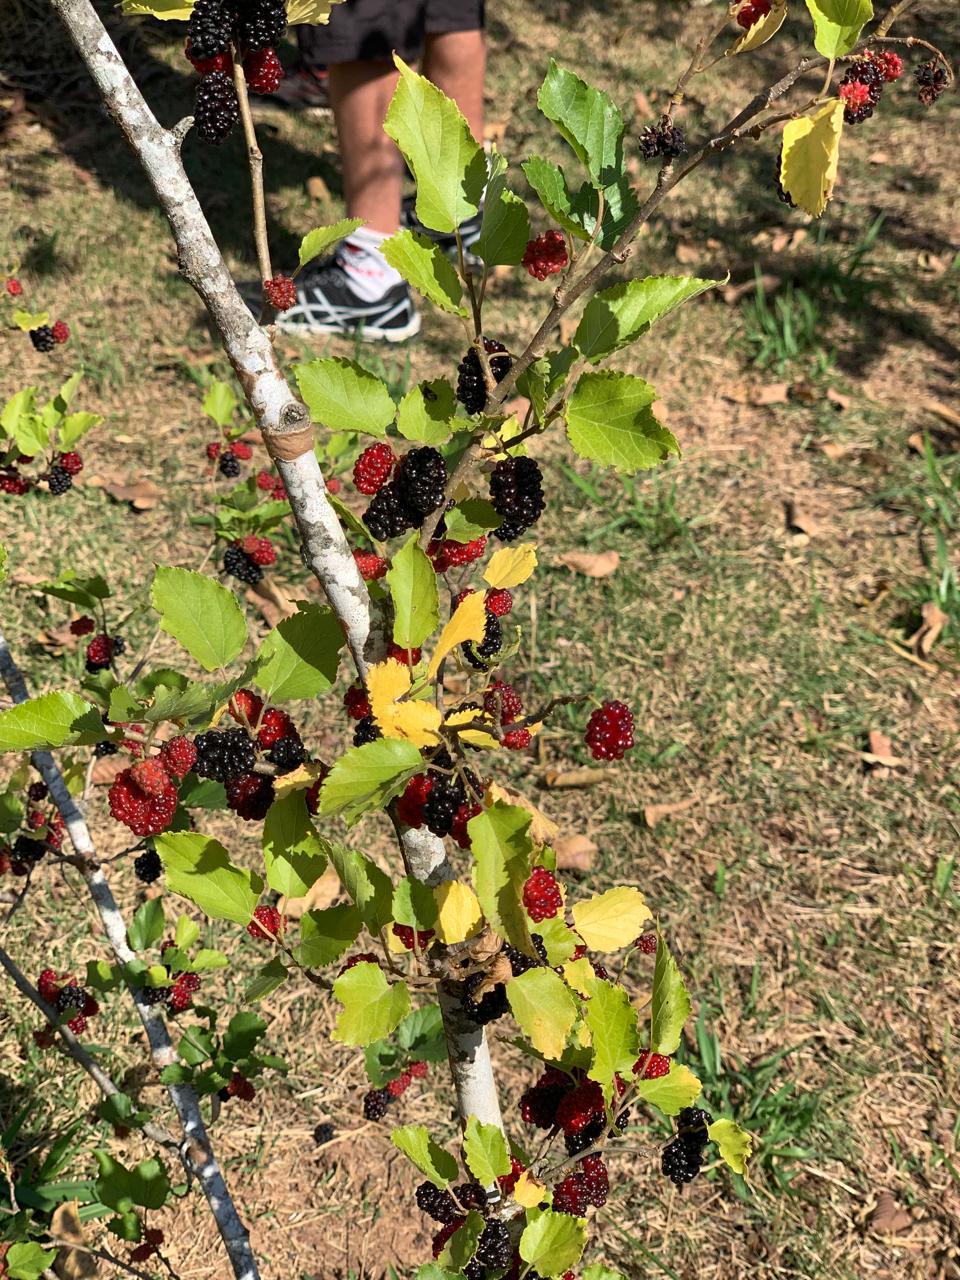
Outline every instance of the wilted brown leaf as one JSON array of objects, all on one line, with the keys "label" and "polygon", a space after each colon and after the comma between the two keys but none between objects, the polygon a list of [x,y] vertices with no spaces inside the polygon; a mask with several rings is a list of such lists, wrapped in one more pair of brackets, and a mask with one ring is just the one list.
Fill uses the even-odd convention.
[{"label": "wilted brown leaf", "polygon": [[723,301],[728,305],[736,305],[743,296],[755,293],[758,288],[766,295],[774,293],[779,287],[781,283],[781,277],[768,273],[760,275],[759,279],[753,277],[738,284],[729,284],[724,287],[722,294]]},{"label": "wilted brown leaf", "polygon": [[281,621],[294,615],[297,611],[296,605],[277,584],[267,577],[254,586],[248,587],[245,593],[246,600],[258,609],[270,627],[274,627]]},{"label": "wilted brown leaf", "polygon": [[810,405],[816,403],[819,398],[819,394],[815,386],[808,380],[800,380],[790,386],[788,393],[789,398],[792,402]]},{"label": "wilted brown leaf", "polygon": [[817,523],[809,513],[805,512],[801,505],[795,499],[791,498],[784,501],[785,524],[788,531],[792,533],[812,537],[816,536],[820,531]]},{"label": "wilted brown leaf", "polygon": [[778,382],[756,386],[750,389],[748,395],[748,402],[755,406],[764,406],[788,402],[789,396],[789,385],[785,382]]},{"label": "wilted brown leaf", "polygon": [[61,627],[47,630],[42,630],[37,633],[36,641],[44,650],[52,655],[61,655],[64,651],[71,652],[75,651],[80,643],[80,639],[70,631],[69,624]]},{"label": "wilted brown leaf", "polygon": [[307,179],[306,184],[307,195],[313,200],[323,202],[329,202],[331,198],[330,190],[326,181],[321,175],[314,175]]},{"label": "wilted brown leaf", "polygon": [[950,620],[948,615],[932,600],[922,604],[921,611],[922,624],[910,638],[909,643],[915,652],[924,658],[929,655],[944,629]]},{"label": "wilted brown leaf", "polygon": [[498,800],[523,809],[530,814],[532,819],[529,831],[531,839],[537,844],[553,844],[560,828],[534,804],[520,793],[500,784],[490,783],[486,791],[486,798],[491,804]]},{"label": "wilted brown leaf", "polygon": [[92,770],[91,779],[94,785],[109,785],[116,777],[129,763],[123,755],[112,755],[97,760]]},{"label": "wilted brown leaf", "polygon": [[871,730],[868,734],[868,750],[860,753],[861,759],[876,777],[885,777],[890,769],[905,767],[907,762],[903,759],[894,755],[891,739],[878,730]]},{"label": "wilted brown leaf", "polygon": [[573,835],[558,840],[554,845],[558,869],[585,872],[592,868],[598,849],[596,844],[586,836],[580,835]]},{"label": "wilted brown leaf", "polygon": [[98,1260],[91,1254],[67,1247],[68,1243],[89,1246],[79,1216],[77,1201],[70,1201],[57,1206],[51,1218],[50,1234],[57,1239],[60,1244],[53,1266],[53,1273],[62,1280],[88,1280],[99,1275]]},{"label": "wilted brown leaf", "polygon": [[701,261],[704,252],[696,246],[685,242],[679,242],[676,247],[675,252],[675,256],[680,263],[689,265]]},{"label": "wilted brown leaf", "polygon": [[644,806],[643,811],[644,820],[648,828],[653,829],[660,822],[667,818],[672,817],[689,809],[698,803],[699,797],[693,796],[681,801],[652,804]]},{"label": "wilted brown leaf", "polygon": [[849,407],[851,400],[849,396],[839,391],[832,387],[828,387],[826,394],[827,399],[838,411],[842,411]]},{"label": "wilted brown leaf", "polygon": [[868,1228],[872,1234],[887,1236],[901,1233],[912,1227],[913,1221],[909,1213],[898,1205],[890,1191],[883,1191],[878,1196],[876,1206],[869,1220]]},{"label": "wilted brown leaf", "polygon": [[578,326],[579,322],[579,317],[566,314],[560,319],[559,330],[560,341],[564,346],[569,345]]},{"label": "wilted brown leaf", "polygon": [[579,552],[572,552],[559,557],[559,562],[569,568],[588,577],[597,579],[611,576],[617,569],[620,562],[620,554],[612,549],[601,553]]},{"label": "wilted brown leaf", "polygon": [[88,477],[87,483],[92,487],[101,488],[117,502],[127,503],[136,511],[145,511],[153,509],[158,506],[164,496],[163,490],[152,481],[146,478],[127,483],[105,479],[97,474]]},{"label": "wilted brown leaf", "polygon": [[939,417],[951,425],[960,428],[960,412],[934,399],[927,399],[921,403],[921,408],[926,411]]},{"label": "wilted brown leaf", "polygon": [[502,149],[508,126],[508,122],[499,120],[493,121],[487,120],[484,125],[484,140],[493,143]]},{"label": "wilted brown leaf", "polygon": [[820,451],[824,456],[831,460],[836,460],[858,450],[858,446],[851,443],[843,443],[827,439],[819,439],[812,442],[813,447]]},{"label": "wilted brown leaf", "polygon": [[581,788],[597,785],[604,781],[607,777],[607,771],[602,769],[586,767],[558,771],[548,770],[544,775],[544,782],[550,789]]}]

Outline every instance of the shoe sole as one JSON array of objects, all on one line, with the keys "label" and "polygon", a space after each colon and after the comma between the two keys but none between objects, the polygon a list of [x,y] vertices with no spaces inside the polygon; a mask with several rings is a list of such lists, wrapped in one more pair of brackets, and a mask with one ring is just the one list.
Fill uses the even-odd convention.
[{"label": "shoe sole", "polygon": [[280,317],[276,322],[276,328],[291,335],[318,336],[335,335],[358,336],[364,341],[396,343],[404,342],[417,335],[421,328],[421,316],[416,312],[406,326],[399,328],[381,329],[374,326],[346,326],[337,324],[285,322]]}]

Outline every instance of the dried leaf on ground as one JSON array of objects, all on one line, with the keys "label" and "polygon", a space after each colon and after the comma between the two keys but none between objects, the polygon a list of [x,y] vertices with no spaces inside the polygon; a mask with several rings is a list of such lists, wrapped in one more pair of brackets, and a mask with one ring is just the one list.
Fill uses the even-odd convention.
[{"label": "dried leaf on ground", "polygon": [[851,403],[851,397],[839,391],[832,387],[828,387],[826,393],[827,400],[839,411],[847,409]]},{"label": "dried leaf on ground", "polygon": [[893,753],[892,743],[889,737],[877,730],[871,730],[868,735],[868,750],[860,753],[862,761],[869,767],[874,775],[878,777],[885,776],[889,769],[905,767],[907,762]]},{"label": "dried leaf on ground", "polygon": [[308,196],[313,200],[324,202],[329,202],[332,197],[326,180],[320,175],[315,175],[307,179],[306,188]]},{"label": "dried leaf on ground", "polygon": [[616,572],[620,562],[620,554],[612,549],[601,553],[579,552],[572,552],[559,557],[559,563],[585,576],[592,578],[605,578]]},{"label": "dried leaf on ground", "polygon": [[643,815],[647,826],[651,829],[655,828],[658,823],[667,818],[674,816],[691,808],[698,803],[699,797],[693,796],[681,801],[646,805],[643,809]]},{"label": "dried leaf on ground", "polygon": [[246,600],[257,608],[270,627],[274,627],[280,622],[297,613],[296,605],[277,584],[266,578],[254,586],[248,587],[245,593]]},{"label": "dried leaf on ground", "polygon": [[929,655],[944,629],[950,621],[949,617],[934,601],[928,601],[920,608],[922,623],[916,632],[909,638],[909,644],[917,655],[924,657]]},{"label": "dried leaf on ground", "polygon": [[788,531],[795,534],[802,534],[811,537],[817,536],[820,530],[816,520],[793,498],[784,500],[785,523]]},{"label": "dried leaf on ground", "polygon": [[606,770],[586,767],[558,771],[548,770],[544,775],[544,782],[550,789],[576,789],[597,785],[604,781],[608,775]]},{"label": "dried leaf on ground", "polygon": [[123,769],[131,763],[122,755],[118,755],[107,756],[97,760],[92,771],[91,778],[93,785],[109,785]]},{"label": "dried leaf on ground", "polygon": [[680,241],[675,248],[675,255],[678,261],[683,264],[688,265],[700,262],[703,255],[701,249],[694,245]]},{"label": "dried leaf on ground", "polygon": [[789,385],[785,382],[778,382],[755,386],[748,391],[748,402],[756,407],[785,403],[789,401]]},{"label": "dried leaf on ground", "polygon": [[116,501],[122,503],[127,503],[136,511],[148,511],[158,506],[164,497],[164,491],[152,481],[146,478],[131,482],[109,481],[98,475],[88,476],[87,483],[92,487],[100,488]]},{"label": "dried leaf on ground", "polygon": [[753,277],[735,285],[731,284],[724,287],[722,294],[723,301],[728,305],[735,305],[745,296],[755,293],[758,288],[766,295],[774,293],[779,287],[781,283],[781,277],[773,274],[763,274],[759,278]]},{"label": "dried leaf on ground", "polygon": [[899,1206],[890,1191],[884,1191],[879,1194],[876,1207],[870,1217],[868,1227],[871,1233],[883,1236],[895,1235],[908,1230],[913,1224],[913,1220],[908,1212]]},{"label": "dried leaf on ground", "polygon": [[555,843],[554,847],[557,858],[557,865],[559,870],[572,870],[584,872],[589,871],[593,866],[598,849],[597,845],[586,836],[574,835],[562,838]]},{"label": "dried leaf on ground", "polygon": [[843,443],[828,439],[819,439],[812,442],[813,446],[826,457],[831,460],[836,460],[858,451],[859,446],[851,442]]}]

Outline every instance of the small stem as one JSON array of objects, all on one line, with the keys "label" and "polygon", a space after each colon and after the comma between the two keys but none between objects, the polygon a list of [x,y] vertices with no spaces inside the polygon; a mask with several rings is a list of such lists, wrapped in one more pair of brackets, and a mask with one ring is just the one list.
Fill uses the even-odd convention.
[{"label": "small stem", "polygon": [[821,90],[821,96],[826,95],[830,87],[836,63],[836,57],[831,57],[828,64],[822,89]]},{"label": "small stem", "polygon": [[247,146],[251,183],[253,211],[253,230],[261,282],[273,278],[267,231],[265,199],[263,181],[263,157],[258,145],[250,106],[246,80],[240,58],[234,55],[233,64],[233,77],[239,105],[240,117]]}]

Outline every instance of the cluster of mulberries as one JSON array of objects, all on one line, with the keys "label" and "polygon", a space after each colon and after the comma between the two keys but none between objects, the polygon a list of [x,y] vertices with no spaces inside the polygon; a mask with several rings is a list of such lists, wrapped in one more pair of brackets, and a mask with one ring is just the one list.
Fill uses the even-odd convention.
[{"label": "cluster of mulberries", "polygon": [[85,656],[85,663],[87,672],[93,674],[99,671],[109,669],[114,658],[121,655],[125,650],[125,642],[121,636],[111,636],[105,633],[95,634],[86,647]]},{"label": "cluster of mulberries", "polygon": [[679,1189],[693,1180],[701,1170],[704,1149],[709,1139],[707,1129],[712,1122],[712,1117],[702,1109],[689,1107],[682,1110],[677,1117],[677,1136],[668,1143],[662,1152],[661,1161],[662,1172]]},{"label": "cluster of mulberries", "polygon": [[223,571],[249,585],[255,585],[262,580],[264,568],[274,564],[277,558],[276,550],[269,538],[249,535],[229,544],[224,552],[223,563]]},{"label": "cluster of mulberries", "polygon": [[500,617],[490,609],[486,607],[484,633],[480,642],[468,641],[461,646],[461,650],[468,663],[477,670],[486,671],[499,653],[503,645],[503,635]]},{"label": "cluster of mulberries", "polygon": [[[487,392],[479,357],[475,348],[471,347],[461,361],[458,367],[457,398],[471,415],[477,413],[483,408],[487,398]],[[492,376],[497,384],[504,379],[512,366],[512,358],[506,353],[507,349],[501,342],[491,339],[483,338],[484,346]]]},{"label": "cluster of mulberries", "polygon": [[[618,1109],[615,1101],[612,1114],[608,1114],[601,1087],[579,1070],[569,1073],[549,1065],[535,1084],[520,1097],[520,1115],[525,1123],[548,1132],[562,1131],[568,1155],[578,1155],[599,1141],[611,1125],[618,1130],[626,1125],[626,1112]],[[615,1081],[617,1096],[621,1096],[626,1087],[618,1075]]]},{"label": "cluster of mulberries", "polygon": [[[363,485],[362,491],[373,490],[374,497],[362,518],[373,539],[381,541],[398,536],[407,530],[420,527],[428,516],[443,506],[446,494],[447,472],[443,458],[437,450],[429,446],[413,448],[388,468],[385,453],[373,457],[371,449],[358,460],[359,476],[358,486]],[[392,469],[392,479],[385,479]]]},{"label": "cluster of mulberries", "polygon": [[198,136],[206,143],[218,144],[229,135],[239,115],[239,105],[232,75],[234,51],[241,60],[245,79],[250,91],[259,94],[271,94],[283,78],[283,69],[274,47],[283,37],[288,23],[285,0],[196,0],[189,22],[185,55],[202,77],[197,87],[194,117]]},{"label": "cluster of mulberries", "polygon": [[[363,1096],[362,1109],[364,1118],[369,1121],[379,1121],[385,1116],[390,1106],[403,1095],[415,1079],[424,1079],[428,1073],[428,1065],[425,1061],[419,1060],[411,1063],[384,1086],[367,1091]],[[362,956],[356,958],[355,963],[368,958]]]},{"label": "cluster of mulberries", "polygon": [[0,470],[0,491],[11,496],[21,496],[38,486],[39,482],[45,482],[48,492],[53,496],[60,496],[72,488],[74,478],[84,467],[82,456],[77,451],[58,452],[46,468],[34,476],[24,475],[20,468],[35,462],[34,456],[17,453],[11,441],[13,460]]},{"label": "cluster of mulberries", "polygon": [[31,803],[26,812],[22,830],[15,834],[10,842],[0,845],[0,873],[9,872],[18,877],[30,876],[49,851],[59,852],[62,848],[65,830],[64,820],[54,806],[48,805],[46,809],[38,807],[38,802],[46,798],[46,788],[44,783],[33,783],[28,792]]},{"label": "cluster of mulberries", "polygon": [[844,119],[847,124],[856,125],[861,123],[872,115],[880,99],[885,81],[883,68],[877,60],[863,58],[852,63],[847,70],[838,87],[838,94],[844,103]]},{"label": "cluster of mulberries", "polygon": [[647,160],[656,158],[673,159],[678,157],[686,151],[685,135],[681,127],[673,124],[669,121],[664,120],[655,125],[645,127],[638,136],[638,148],[642,157]]},{"label": "cluster of mulberries", "polygon": [[918,89],[918,101],[925,106],[932,105],[941,95],[949,82],[949,75],[944,65],[937,59],[932,59],[919,65],[915,72],[915,78]]},{"label": "cluster of mulberries", "polygon": [[539,520],[545,508],[542,483],[542,474],[538,463],[530,457],[506,457],[496,464],[489,478],[490,501],[503,523],[493,532],[499,540],[506,542],[513,541]]},{"label": "cluster of mulberries", "polygon": [[87,1029],[87,1020],[100,1012],[99,1004],[93,996],[78,984],[76,978],[68,974],[58,975],[51,969],[45,969],[38,978],[37,987],[41,997],[60,1017],[60,1023],[64,1022],[75,1035],[80,1035]]},{"label": "cluster of mulberries", "polygon": [[549,275],[559,273],[567,266],[569,260],[566,240],[562,233],[556,230],[549,230],[538,237],[529,241],[526,246],[522,260],[522,264],[531,276],[542,281]]}]

